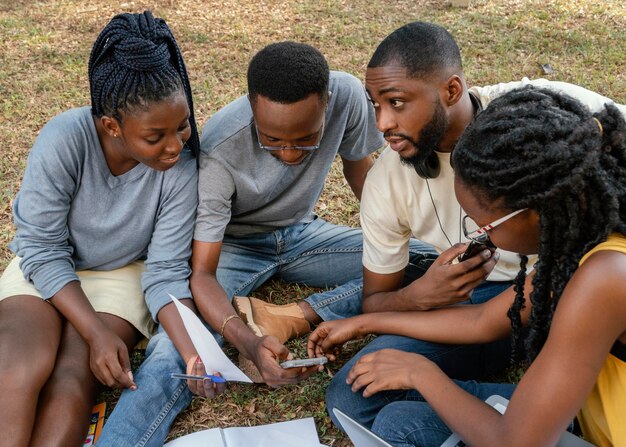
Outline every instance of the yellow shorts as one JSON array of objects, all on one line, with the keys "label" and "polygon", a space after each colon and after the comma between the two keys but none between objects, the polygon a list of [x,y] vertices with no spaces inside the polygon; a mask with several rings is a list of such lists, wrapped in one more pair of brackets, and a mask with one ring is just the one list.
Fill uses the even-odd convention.
[{"label": "yellow shorts", "polygon": [[[100,271],[88,270],[76,272],[79,278],[82,288],[90,303],[97,312],[109,313],[128,321],[144,335],[149,338],[154,330],[154,323],[146,304],[141,286],[141,275],[145,268],[143,261],[136,261],[126,266],[112,271]],[[33,284],[25,279],[19,265],[20,257],[15,257],[9,264],[0,278],[0,301],[6,298],[18,295],[31,295],[41,298],[40,294]]]}]

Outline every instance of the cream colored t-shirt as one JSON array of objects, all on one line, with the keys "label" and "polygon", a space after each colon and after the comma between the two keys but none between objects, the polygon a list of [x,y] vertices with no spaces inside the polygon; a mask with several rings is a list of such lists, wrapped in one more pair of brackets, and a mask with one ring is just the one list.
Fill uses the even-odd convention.
[{"label": "cream colored t-shirt", "polygon": [[[437,153],[442,168],[438,178],[428,180],[432,197],[432,201],[425,180],[418,176],[413,168],[401,164],[399,155],[387,147],[369,172],[364,187],[361,203],[361,225],[363,229],[364,241],[363,266],[372,272],[382,274],[396,273],[406,267],[409,258],[408,247],[410,236],[434,246],[437,251],[442,252],[457,242],[467,242],[462,233],[460,219],[465,215],[455,197],[453,186],[453,171],[450,165],[450,153]],[[610,99],[576,85],[543,79],[531,80],[525,78],[518,82],[503,83],[492,86],[469,88],[471,92],[485,108],[494,99],[511,90],[528,85],[549,88],[569,94],[588,106],[591,111],[598,111],[607,103],[614,104],[626,116],[626,106],[615,103]],[[499,250],[501,257],[488,279],[494,281],[513,280],[519,269],[519,257],[515,253]],[[443,229],[439,227],[435,207]],[[536,260],[531,257],[529,264]]]},{"label": "cream colored t-shirt", "polygon": [[[461,208],[455,196],[453,186],[453,171],[450,165],[450,153],[437,153],[441,168],[440,176],[428,180],[432,199],[428,191],[426,180],[418,176],[413,168],[402,164],[398,155],[387,147],[369,172],[365,183],[361,205],[361,221],[364,237],[363,265],[370,271],[381,274],[395,273],[405,268],[409,260],[408,249],[409,239],[413,237],[432,245],[440,253],[451,246],[446,237],[450,239],[450,243],[467,242],[461,228],[461,219],[466,214]],[[500,250],[501,257],[496,267],[489,276],[489,280],[502,281],[513,279],[519,268],[519,257],[513,253]],[[437,220],[437,213],[443,228],[443,232]]]}]

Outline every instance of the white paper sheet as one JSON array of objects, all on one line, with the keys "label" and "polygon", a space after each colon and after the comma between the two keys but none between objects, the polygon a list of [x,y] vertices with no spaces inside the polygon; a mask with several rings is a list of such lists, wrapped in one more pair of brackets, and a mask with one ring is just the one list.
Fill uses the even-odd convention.
[{"label": "white paper sheet", "polygon": [[190,309],[185,306],[176,298],[170,294],[171,297],[183,321],[185,327],[203,363],[208,374],[219,372],[228,381],[234,381],[252,383],[252,380],[246,375],[235,365],[230,360],[224,353],[212,335],[197,316]]},{"label": "white paper sheet", "polygon": [[199,446],[232,447],[248,447],[252,446],[267,447],[321,447],[313,418],[304,418],[295,420],[266,425],[247,427],[215,428],[190,434],[169,442],[163,447],[195,447]]}]

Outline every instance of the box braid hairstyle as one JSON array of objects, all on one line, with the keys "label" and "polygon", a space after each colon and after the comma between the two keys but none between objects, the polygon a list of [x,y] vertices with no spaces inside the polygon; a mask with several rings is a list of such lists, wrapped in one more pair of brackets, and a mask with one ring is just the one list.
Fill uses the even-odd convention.
[{"label": "box braid hairstyle", "polygon": [[497,200],[507,209],[531,208],[539,214],[540,238],[539,257],[530,298],[532,306],[526,343],[522,344],[520,311],[525,305],[523,291],[527,258],[522,256],[520,272],[515,281],[516,298],[508,313],[513,329],[513,361],[519,360],[522,349],[526,349],[528,362],[534,359],[545,342],[553,314],[564,288],[575,271],[582,256],[614,232],[626,235],[626,123],[616,107],[608,103],[600,113],[593,114],[581,103],[567,95],[549,90],[526,87],[509,93],[493,101],[468,127],[454,149],[452,157],[456,175],[475,194],[482,205],[489,210]]},{"label": "box braid hairstyle", "polygon": [[163,19],[155,18],[149,10],[139,14],[126,13],[115,16],[100,33],[91,51],[88,68],[90,87],[92,114],[98,117],[106,115],[122,122],[121,112],[129,112],[138,107],[145,108],[148,104],[163,101],[182,90],[185,94],[190,112],[191,137],[186,143],[195,156],[199,150],[199,140],[194,114],[192,95],[188,74],[179,48],[171,31]]}]

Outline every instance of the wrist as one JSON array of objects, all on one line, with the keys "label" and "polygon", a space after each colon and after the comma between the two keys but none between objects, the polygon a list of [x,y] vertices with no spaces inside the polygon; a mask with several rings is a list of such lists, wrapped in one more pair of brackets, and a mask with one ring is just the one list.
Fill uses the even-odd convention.
[{"label": "wrist", "polygon": [[404,308],[411,311],[413,310],[422,311],[429,310],[430,306],[424,305],[424,298],[425,294],[424,290],[423,277],[422,277],[415,280],[408,285],[398,290],[398,294],[400,295],[400,301],[405,304]]}]

